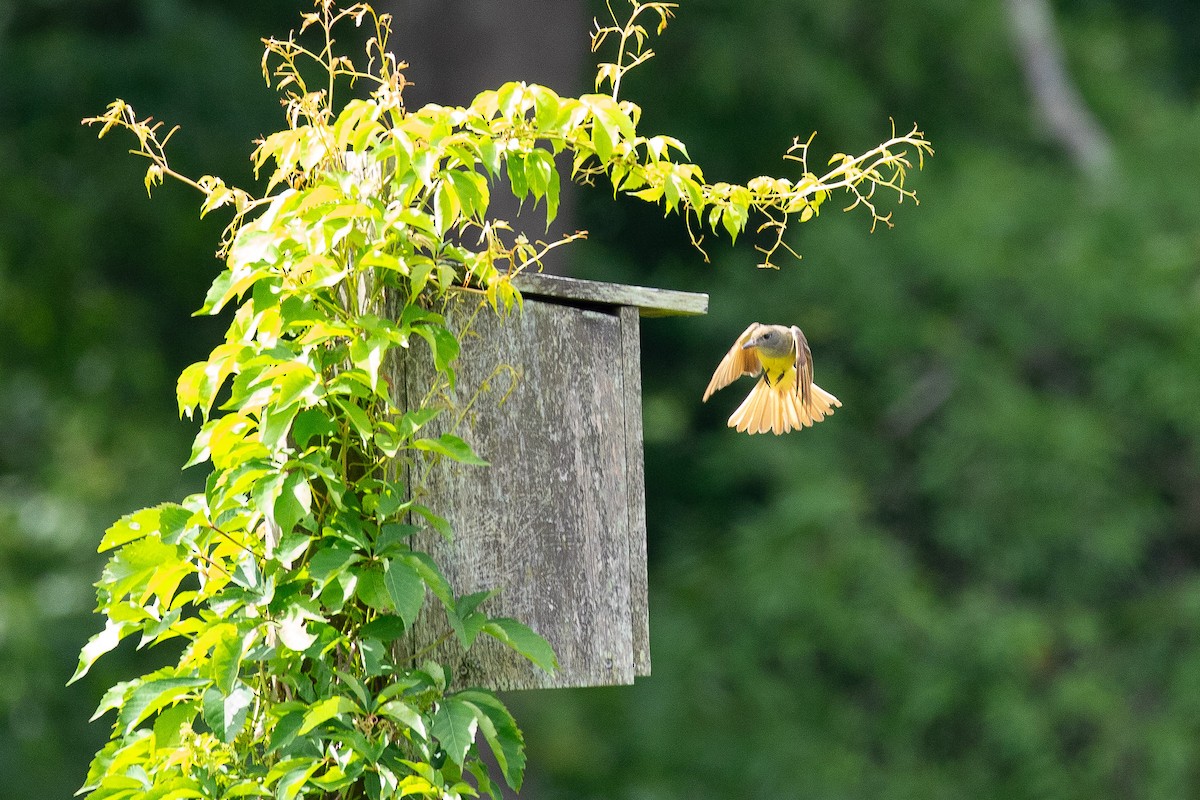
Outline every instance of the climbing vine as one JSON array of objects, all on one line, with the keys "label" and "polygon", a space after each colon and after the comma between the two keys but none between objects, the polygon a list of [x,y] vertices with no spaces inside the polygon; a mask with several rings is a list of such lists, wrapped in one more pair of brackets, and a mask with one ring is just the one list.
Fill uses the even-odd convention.
[{"label": "climbing vine", "polygon": [[[235,308],[223,342],[181,374],[177,389],[180,413],[201,422],[188,465],[211,465],[204,492],[127,515],[106,531],[99,548],[112,554],[96,587],[105,628],[84,646],[75,678],[129,636],[142,648],[176,641],[178,660],[110,688],[95,716],[115,712],[111,739],[93,761],[84,789],[90,798],[365,797],[369,798],[499,796],[498,779],[518,790],[526,764],[522,736],[511,714],[493,693],[459,683],[460,664],[437,662],[402,645],[420,614],[441,613],[466,659],[479,636],[495,638],[547,671],[557,666],[549,644],[520,621],[488,615],[485,593],[458,596],[433,559],[414,545],[422,530],[452,537],[449,524],[402,465],[430,458],[487,466],[455,432],[429,435],[463,343],[445,323],[448,298],[477,302],[485,313],[519,312],[521,299],[512,279],[582,233],[540,242],[488,213],[492,193],[500,184],[555,218],[560,192],[559,153],[567,152],[572,181],[598,182],[683,215],[698,247],[705,228],[737,238],[754,218],[772,244],[760,247],[767,266],[782,247],[789,223],[812,219],[831,195],[842,191],[877,222],[891,223],[876,205],[879,189],[910,199],[904,176],[932,150],[916,128],[860,156],[836,155],[823,176],[808,170],[809,139],[786,154],[800,172],[791,178],[758,177],[744,185],[708,183],[676,138],[638,133],[640,108],[618,96],[623,74],[652,56],[645,19],[666,26],[673,4],[633,2],[627,16],[596,27],[594,49],[617,46],[597,74],[597,93],[565,98],[542,86],[514,82],[480,94],[467,107],[406,108],[404,67],[387,49],[390,20],[362,3],[344,8],[319,0],[288,39],[264,39],[263,74],[284,98],[284,126],[257,142],[252,159],[264,186],[257,195],[210,176],[189,178],[170,167],[165,148],[175,132],[118,100],[86,123],[133,133],[136,156],[147,159],[146,191],[171,177],[202,192],[201,216],[226,207],[233,212],[218,249],[224,264],[200,308],[207,315]],[[387,367],[397,359],[424,359],[434,367],[418,402],[399,403]],[[348,25],[368,27],[366,48],[358,62],[336,51],[334,31]],[[488,748],[500,774],[489,773],[480,748]]]}]

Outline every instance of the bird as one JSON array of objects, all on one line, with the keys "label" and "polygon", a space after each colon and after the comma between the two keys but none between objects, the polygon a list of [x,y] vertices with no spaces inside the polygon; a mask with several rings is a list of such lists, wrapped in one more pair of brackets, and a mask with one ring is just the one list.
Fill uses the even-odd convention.
[{"label": "bird", "polygon": [[728,385],[743,375],[762,376],[746,398],[728,419],[728,426],[749,434],[772,432],[777,435],[821,421],[843,404],[835,396],[813,383],[813,363],[809,345],[801,329],[795,326],[765,325],[754,322],[742,333],[718,365],[703,396],[705,402],[716,391]]}]

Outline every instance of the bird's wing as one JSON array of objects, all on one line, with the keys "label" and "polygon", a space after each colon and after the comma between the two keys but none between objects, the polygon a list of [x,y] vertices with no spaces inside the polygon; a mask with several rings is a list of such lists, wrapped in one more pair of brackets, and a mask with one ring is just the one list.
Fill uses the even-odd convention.
[{"label": "bird's wing", "polygon": [[757,375],[762,368],[755,348],[743,349],[743,345],[751,338],[753,333],[760,325],[756,322],[750,325],[738,338],[719,364],[714,373],[703,396],[704,402],[715,392],[743,375]]},{"label": "bird's wing", "polygon": [[805,336],[799,327],[791,326],[790,331],[793,341],[794,365],[796,372],[796,385],[801,398],[802,405],[807,409],[813,382],[813,366],[811,352]]}]

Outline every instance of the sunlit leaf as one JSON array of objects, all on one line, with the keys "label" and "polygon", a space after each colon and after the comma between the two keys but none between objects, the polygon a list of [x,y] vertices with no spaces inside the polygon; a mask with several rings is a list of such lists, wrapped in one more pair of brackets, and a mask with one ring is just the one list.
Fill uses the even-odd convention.
[{"label": "sunlit leaf", "polygon": [[113,650],[125,636],[139,626],[132,623],[119,623],[109,619],[106,623],[104,630],[90,638],[86,645],[82,648],[77,669],[68,682],[68,686],[83,677],[98,658],[102,655]]},{"label": "sunlit leaf", "polygon": [[153,729],[155,747],[160,748],[177,747],[181,738],[181,727],[190,726],[200,710],[196,702],[183,702],[167,708],[160,712],[154,722]]},{"label": "sunlit leaf", "polygon": [[126,733],[130,732],[142,721],[157,711],[183,697],[195,695],[195,690],[210,683],[207,679],[187,677],[155,679],[138,685],[126,698],[118,716],[116,724],[119,729]]},{"label": "sunlit leaf", "polygon": [[474,742],[475,734],[478,725],[474,711],[468,704],[458,701],[453,697],[449,697],[439,705],[434,714],[430,732],[441,744],[449,759],[459,766],[463,764],[467,752]]},{"label": "sunlit leaf", "polygon": [[303,722],[297,731],[297,735],[304,735],[320,725],[342,714],[351,713],[361,713],[361,709],[348,697],[340,696],[333,696],[324,699],[312,705],[304,716]]},{"label": "sunlit leaf", "polygon": [[424,738],[428,735],[424,718],[412,706],[400,700],[390,700],[379,707],[378,713],[400,723],[415,732],[419,737]]},{"label": "sunlit leaf", "polygon": [[288,648],[297,652],[305,652],[317,641],[318,637],[309,631],[307,625],[309,618],[299,607],[293,607],[279,622],[277,629],[280,641]]},{"label": "sunlit leaf", "polygon": [[254,692],[247,684],[238,682],[227,694],[214,687],[205,692],[203,698],[203,716],[205,723],[219,739],[225,742],[232,742],[242,731],[254,700]]}]

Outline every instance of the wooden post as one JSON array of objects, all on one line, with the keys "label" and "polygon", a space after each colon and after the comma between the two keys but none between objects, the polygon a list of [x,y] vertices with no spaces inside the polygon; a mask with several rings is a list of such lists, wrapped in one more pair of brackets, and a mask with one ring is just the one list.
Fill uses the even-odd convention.
[{"label": "wooden post", "polygon": [[[429,603],[411,638],[414,653],[443,639],[431,652],[445,663],[461,665],[455,682],[504,689],[626,684],[650,672],[641,408],[639,316],[706,313],[707,295],[599,283],[539,274],[518,277],[525,308],[501,319],[469,294],[448,303],[446,320],[462,341],[455,388],[448,393],[449,407],[431,426],[433,436],[452,429],[491,464],[484,469],[433,458],[414,461],[417,481],[429,490],[422,502],[450,520],[456,536],[450,544],[435,533],[423,534],[414,546],[434,554],[457,594],[497,588],[501,593],[488,602],[491,615],[518,618],[548,639],[559,659],[560,671],[551,677],[485,635],[464,658],[453,637],[443,638],[448,627],[441,609]],[[433,376],[425,360],[393,361],[393,382],[401,407],[420,400]]]}]

